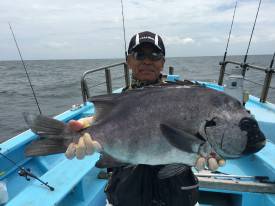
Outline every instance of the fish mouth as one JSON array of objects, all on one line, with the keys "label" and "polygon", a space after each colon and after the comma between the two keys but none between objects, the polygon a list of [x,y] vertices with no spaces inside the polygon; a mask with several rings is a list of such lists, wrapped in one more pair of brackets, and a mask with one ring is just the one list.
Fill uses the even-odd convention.
[{"label": "fish mouth", "polygon": [[247,132],[247,143],[245,149],[242,153],[243,155],[247,155],[255,153],[259,151],[264,147],[266,143],[266,139],[264,134],[261,132],[257,122],[254,118],[248,118],[246,117],[241,120],[239,124],[240,129]]}]

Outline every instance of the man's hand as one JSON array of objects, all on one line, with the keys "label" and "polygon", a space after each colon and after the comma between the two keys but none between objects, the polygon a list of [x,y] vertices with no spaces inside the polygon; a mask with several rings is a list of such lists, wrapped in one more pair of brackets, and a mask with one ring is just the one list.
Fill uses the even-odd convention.
[{"label": "man's hand", "polygon": [[198,171],[206,169],[206,166],[209,170],[214,171],[215,171],[220,167],[225,165],[225,160],[217,157],[211,157],[207,158],[203,157],[199,157],[197,160],[195,167]]},{"label": "man's hand", "polygon": [[[70,143],[65,154],[65,155],[68,159],[72,159],[75,157],[78,159],[83,159],[86,155],[90,155],[94,153],[96,151],[100,151],[102,148],[100,144],[96,141],[93,140],[91,136],[87,133],[84,133],[79,139],[78,143]],[[76,132],[81,130],[90,126],[94,120],[94,117],[86,117],[88,118],[83,118],[77,121],[76,120],[72,120],[68,123],[71,130],[76,131]]]}]

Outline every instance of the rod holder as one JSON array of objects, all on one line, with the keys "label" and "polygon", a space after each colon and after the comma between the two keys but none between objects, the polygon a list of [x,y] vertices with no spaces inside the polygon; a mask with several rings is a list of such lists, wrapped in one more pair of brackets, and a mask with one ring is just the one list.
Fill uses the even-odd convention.
[{"label": "rod holder", "polygon": [[218,85],[222,86],[223,85],[223,81],[225,72],[226,62],[222,61],[224,62],[220,62],[221,67],[220,68],[220,72],[219,76]]}]

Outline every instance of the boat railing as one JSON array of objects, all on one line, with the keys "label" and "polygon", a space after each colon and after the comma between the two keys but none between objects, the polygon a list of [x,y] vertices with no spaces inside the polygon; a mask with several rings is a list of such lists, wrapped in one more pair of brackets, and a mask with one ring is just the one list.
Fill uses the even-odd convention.
[{"label": "boat railing", "polygon": [[[109,94],[113,92],[112,80],[114,80],[117,78],[112,78],[111,71],[113,69],[121,68],[120,66],[124,65],[124,75],[122,76],[117,77],[119,78],[124,77],[125,81],[125,85],[127,88],[130,84],[130,77],[129,70],[128,66],[126,62],[119,62],[121,63],[117,63],[101,67],[89,70],[83,73],[82,77],[81,78],[81,87],[83,102],[85,106],[87,101],[91,96],[91,92],[86,80],[87,80],[87,75],[102,71],[104,70],[105,72],[105,82],[100,82],[99,84],[95,85],[94,86],[94,87],[97,86],[104,84],[106,84],[107,94]],[[173,75],[174,73],[174,67],[170,66],[169,67],[169,75]],[[162,75],[165,77],[168,75],[164,74]]]},{"label": "boat railing", "polygon": [[124,68],[124,72],[125,86],[129,86],[130,84],[130,78],[128,66],[126,62],[119,62],[121,63],[117,63],[89,70],[83,73],[82,77],[81,78],[81,87],[83,102],[85,106],[86,103],[88,98],[91,97],[91,93],[90,89],[87,84],[86,78],[88,74],[92,74],[101,71],[105,70],[105,82],[107,91],[108,94],[112,93],[113,89],[112,85],[112,81],[111,70],[121,68],[122,64]]},{"label": "boat railing", "polygon": [[218,83],[221,87],[223,85],[224,75],[227,73],[225,72],[227,64],[231,64],[239,66],[242,71],[242,76],[245,77],[246,72],[248,69],[257,70],[263,72],[265,72],[265,79],[263,84],[259,84],[262,85],[262,89],[261,93],[260,102],[261,102],[265,103],[268,96],[268,92],[271,87],[270,84],[271,84],[272,76],[275,71],[273,67],[272,69],[273,64],[273,60],[271,63],[269,67],[263,67],[250,64],[246,63],[242,63],[233,61],[222,61],[224,62],[220,62],[221,68],[220,66],[220,71]]}]

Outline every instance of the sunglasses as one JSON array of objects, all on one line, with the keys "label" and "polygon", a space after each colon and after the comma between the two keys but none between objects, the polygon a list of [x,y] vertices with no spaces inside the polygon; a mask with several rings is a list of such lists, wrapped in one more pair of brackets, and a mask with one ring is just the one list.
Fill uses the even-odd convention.
[{"label": "sunglasses", "polygon": [[163,58],[164,56],[162,52],[155,52],[155,51],[148,53],[146,53],[142,51],[135,51],[133,52],[132,53],[133,57],[137,60],[140,61],[145,60],[147,58],[152,61],[157,61]]}]

